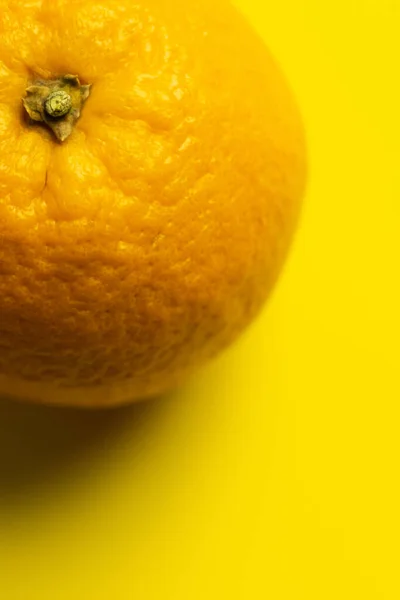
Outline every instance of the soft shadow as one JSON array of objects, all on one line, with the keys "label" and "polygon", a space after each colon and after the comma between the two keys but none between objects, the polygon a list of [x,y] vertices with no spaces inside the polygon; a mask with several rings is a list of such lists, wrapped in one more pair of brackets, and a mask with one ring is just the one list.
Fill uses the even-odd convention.
[{"label": "soft shadow", "polygon": [[144,425],[156,415],[168,400],[164,398],[155,399],[126,407],[110,410],[90,411],[41,406],[19,403],[0,397],[0,504],[7,504],[31,491],[40,494],[40,489],[43,484],[48,486],[59,482],[63,475],[91,453],[104,456],[104,452],[117,443],[125,431],[129,430],[129,437],[142,437],[140,433]]}]

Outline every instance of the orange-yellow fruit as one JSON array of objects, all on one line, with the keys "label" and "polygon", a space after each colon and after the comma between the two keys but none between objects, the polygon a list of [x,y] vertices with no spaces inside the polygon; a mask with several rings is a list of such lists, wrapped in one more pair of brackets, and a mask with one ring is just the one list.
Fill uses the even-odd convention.
[{"label": "orange-yellow fruit", "polygon": [[[113,405],[158,394],[178,384],[188,373],[231,343],[259,311],[274,283],[285,258],[295,226],[305,182],[304,140],[299,114],[284,79],[262,42],[230,4],[222,0],[118,0],[0,0],[0,393],[42,402],[87,406]],[[81,82],[92,87],[70,137],[61,143],[44,123],[29,121],[21,103],[27,88],[35,79],[50,80],[70,73],[78,76]]]}]

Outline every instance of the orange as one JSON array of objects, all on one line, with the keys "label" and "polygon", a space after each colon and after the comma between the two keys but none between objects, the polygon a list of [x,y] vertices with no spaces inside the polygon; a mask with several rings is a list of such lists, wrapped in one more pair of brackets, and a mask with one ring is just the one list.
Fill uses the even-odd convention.
[{"label": "orange", "polygon": [[[41,402],[85,406],[108,406],[156,395],[175,386],[192,371],[230,344],[258,313],[273,286],[290,245],[305,184],[305,150],[301,120],[290,90],[266,47],[236,10],[224,0],[118,0],[0,0],[0,393]],[[45,100],[61,90],[61,97],[49,99],[56,113],[46,113]]]}]

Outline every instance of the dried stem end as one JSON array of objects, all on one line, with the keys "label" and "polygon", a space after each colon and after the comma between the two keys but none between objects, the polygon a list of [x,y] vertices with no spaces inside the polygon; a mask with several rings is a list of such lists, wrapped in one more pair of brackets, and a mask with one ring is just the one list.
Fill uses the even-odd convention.
[{"label": "dried stem end", "polygon": [[75,124],[80,116],[83,105],[90,93],[90,85],[81,85],[78,76],[68,74],[58,79],[52,80],[36,79],[26,90],[26,96],[22,99],[24,107],[32,120],[45,123],[53,132],[58,140],[62,142],[67,139],[72,132]]}]

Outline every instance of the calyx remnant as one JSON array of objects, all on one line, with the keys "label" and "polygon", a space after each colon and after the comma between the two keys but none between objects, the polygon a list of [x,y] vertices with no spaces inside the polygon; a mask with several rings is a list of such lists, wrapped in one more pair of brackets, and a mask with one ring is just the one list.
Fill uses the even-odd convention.
[{"label": "calyx remnant", "polygon": [[76,122],[80,116],[82,107],[90,93],[90,85],[81,85],[78,76],[68,74],[60,78],[52,80],[38,79],[26,88],[26,95],[23,99],[23,104],[28,114],[32,120],[39,122],[44,122],[53,132],[58,140],[62,142],[70,135]]}]

